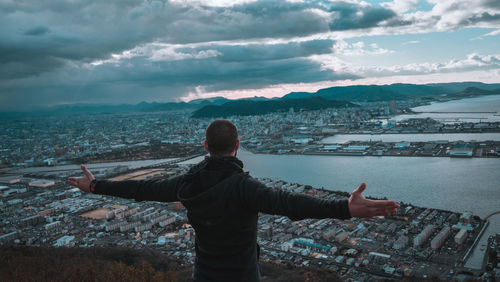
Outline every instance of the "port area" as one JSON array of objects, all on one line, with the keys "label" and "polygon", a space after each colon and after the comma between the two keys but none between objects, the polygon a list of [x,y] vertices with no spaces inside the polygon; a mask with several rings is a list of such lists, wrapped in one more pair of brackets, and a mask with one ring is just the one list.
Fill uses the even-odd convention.
[{"label": "port area", "polygon": [[[482,274],[481,269],[470,269],[464,266],[472,249],[480,238],[483,231],[487,226],[487,222],[468,212],[460,213],[414,206],[410,204],[400,203],[401,205],[397,213],[389,217],[382,218],[341,220],[335,219],[309,219],[298,221],[292,221],[286,217],[267,215],[262,215],[259,219],[259,242],[263,251],[262,258],[284,263],[291,263],[295,265],[313,265],[327,268],[338,272],[342,279],[350,279],[360,280],[371,277],[400,279],[405,277],[419,279],[434,277],[445,279],[476,277]],[[326,191],[299,185],[269,180],[262,180],[267,186],[306,193],[323,198],[340,199],[348,197],[347,193]]]},{"label": "port area", "polygon": [[[258,240],[261,250],[260,259],[283,265],[314,266],[336,271],[342,280],[356,280],[387,278],[400,279],[406,277],[412,279],[421,279],[435,277],[442,279],[453,279],[461,276],[474,277],[481,275],[481,270],[466,268],[468,255],[478,240],[487,222],[468,212],[461,213],[415,206],[407,203],[401,203],[397,213],[389,217],[379,217],[368,219],[309,219],[294,221],[285,216],[260,214],[258,228]],[[195,231],[188,222],[186,210],[181,203],[140,202],[114,197],[82,193],[77,188],[69,187],[65,181],[51,180],[26,182],[22,179],[1,186],[0,211],[0,245],[52,246],[56,247],[73,246],[85,248],[97,246],[119,246],[135,248],[153,248],[187,263],[194,263],[194,251]],[[163,177],[184,173],[189,169],[188,165],[172,163],[164,167],[146,168],[119,172],[114,175],[108,175],[107,179],[150,179],[159,175]],[[348,193],[323,190],[306,185],[268,179],[258,179],[270,188],[306,194],[324,199],[347,199]]]},{"label": "port area", "polygon": [[485,248],[486,252],[485,263],[485,271],[481,277],[483,280],[490,281],[500,281],[500,233],[496,233],[498,234],[490,235],[488,238],[485,245],[481,245],[482,248]]},{"label": "port area", "polygon": [[279,154],[296,154],[317,155],[340,156],[401,156],[424,157],[441,157],[474,158],[496,158],[500,157],[500,141],[469,142],[459,141],[454,142],[446,141],[412,142],[403,141],[399,142],[365,141],[350,141],[345,143],[318,144],[314,144],[303,146],[273,146],[269,148],[255,148],[251,145],[245,144],[245,149],[249,150],[254,153]]}]

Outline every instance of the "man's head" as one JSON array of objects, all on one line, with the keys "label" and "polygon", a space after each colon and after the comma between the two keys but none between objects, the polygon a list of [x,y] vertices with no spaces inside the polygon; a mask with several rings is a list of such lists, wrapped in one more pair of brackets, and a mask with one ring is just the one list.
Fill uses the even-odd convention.
[{"label": "man's head", "polygon": [[216,120],[209,124],[206,130],[206,139],[204,143],[206,149],[211,155],[224,156],[235,156],[239,146],[238,134],[236,126],[231,122],[227,120]]}]

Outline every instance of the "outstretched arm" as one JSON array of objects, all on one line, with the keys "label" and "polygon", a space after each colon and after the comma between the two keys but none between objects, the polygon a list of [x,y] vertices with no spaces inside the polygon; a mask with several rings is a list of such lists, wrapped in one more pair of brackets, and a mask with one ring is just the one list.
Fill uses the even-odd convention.
[{"label": "outstretched arm", "polygon": [[134,180],[118,181],[110,181],[104,180],[95,182],[95,187],[94,191],[91,191],[91,182],[95,179],[91,172],[82,164],[81,168],[85,175],[81,177],[72,177],[68,178],[69,184],[77,187],[84,192],[91,192],[93,193],[134,199],[138,201],[160,201],[167,202],[178,201],[177,196],[177,190],[183,177],[181,176],[174,177],[167,179],[159,179],[135,181]]},{"label": "outstretched arm", "polygon": [[283,215],[288,217],[293,220],[299,220],[309,218],[333,218],[346,219],[351,217],[348,206],[348,200],[338,200],[324,199],[304,194],[296,193],[270,188],[250,177],[242,192],[241,199],[243,205],[247,206],[248,209],[254,212],[261,212],[269,214]]},{"label": "outstretched arm", "polygon": [[247,205],[250,210],[272,214],[286,215],[293,220],[298,220],[308,218],[333,218],[346,219],[352,217],[369,217],[387,215],[395,212],[399,206],[396,202],[392,201],[370,200],[366,199],[362,196],[362,192],[366,189],[366,184],[362,183],[351,195],[349,200],[335,200],[323,199],[316,197],[269,188],[253,179],[248,181],[255,183],[246,187],[243,194],[243,203]]}]

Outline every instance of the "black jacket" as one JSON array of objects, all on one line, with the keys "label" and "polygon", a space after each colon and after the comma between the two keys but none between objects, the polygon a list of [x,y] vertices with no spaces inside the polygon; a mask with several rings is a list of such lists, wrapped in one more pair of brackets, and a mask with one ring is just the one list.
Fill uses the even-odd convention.
[{"label": "black jacket", "polygon": [[243,163],[235,157],[206,157],[204,161],[191,168],[187,174],[166,179],[161,179],[138,181],[97,181],[94,193],[130,198],[140,201],[160,201],[164,202],[181,201],[186,208],[189,221],[195,230],[195,244],[196,258],[193,276],[196,281],[260,281],[260,274],[258,265],[256,237],[258,212],[288,216],[292,221],[308,218],[350,218],[347,200],[330,200],[269,188],[242,171]]}]

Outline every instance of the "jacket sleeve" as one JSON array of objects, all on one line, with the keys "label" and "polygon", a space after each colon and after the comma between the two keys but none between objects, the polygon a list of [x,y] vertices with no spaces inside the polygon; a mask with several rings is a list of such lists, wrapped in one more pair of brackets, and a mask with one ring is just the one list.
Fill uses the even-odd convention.
[{"label": "jacket sleeve", "polygon": [[351,218],[348,206],[348,200],[339,200],[323,199],[304,194],[294,193],[277,189],[273,189],[268,187],[254,179],[250,178],[244,186],[242,193],[243,202],[251,211],[286,216],[293,220],[299,220],[307,218],[331,218],[346,219]]},{"label": "jacket sleeve", "polygon": [[125,198],[134,199],[137,201],[154,201],[169,202],[178,201],[177,194],[177,190],[182,182],[183,176],[172,177],[167,179],[160,179],[142,180],[138,181],[134,180],[117,181],[99,180],[96,184],[94,193],[98,194],[114,196]]}]

